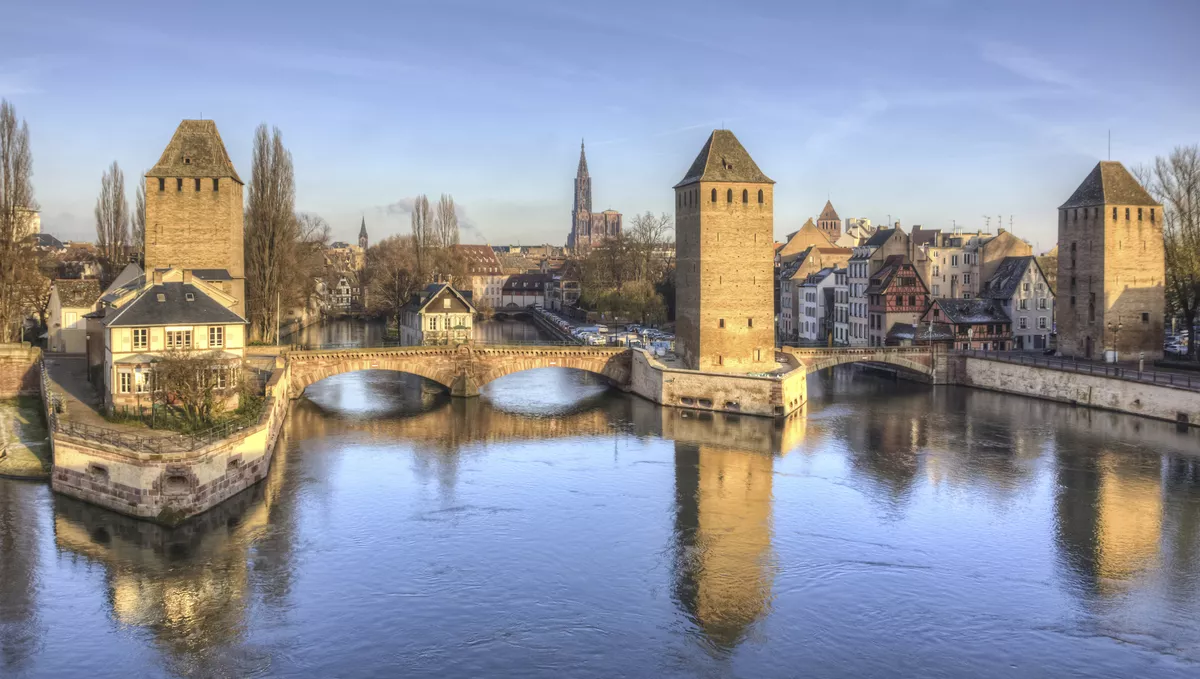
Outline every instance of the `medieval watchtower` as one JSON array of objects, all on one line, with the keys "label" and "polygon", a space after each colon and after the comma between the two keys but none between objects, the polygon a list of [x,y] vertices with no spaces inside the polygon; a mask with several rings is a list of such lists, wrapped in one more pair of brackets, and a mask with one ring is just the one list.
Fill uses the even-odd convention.
[{"label": "medieval watchtower", "polygon": [[158,268],[174,267],[192,270],[193,274],[219,285],[239,301],[234,310],[245,317],[245,303],[243,221],[243,184],[232,163],[214,122],[210,120],[182,120],[157,164],[145,176],[146,220],[144,240],[145,268],[148,272]]},{"label": "medieval watchtower", "polygon": [[676,185],[677,349],[688,368],[703,371],[736,372],[764,371],[774,369],[773,242],[773,181],[762,172],[731,131],[715,129],[682,180]]}]

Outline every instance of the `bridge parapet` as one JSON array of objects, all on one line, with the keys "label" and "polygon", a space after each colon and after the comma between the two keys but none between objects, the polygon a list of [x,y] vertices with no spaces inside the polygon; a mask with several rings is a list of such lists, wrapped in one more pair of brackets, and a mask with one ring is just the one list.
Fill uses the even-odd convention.
[{"label": "bridge parapet", "polygon": [[891,365],[932,377],[937,373],[938,360],[942,353],[929,346],[916,346],[912,347],[854,347],[808,348],[784,347],[783,351],[795,357],[805,368],[806,372],[810,373],[838,365],[849,363],[877,363]]}]

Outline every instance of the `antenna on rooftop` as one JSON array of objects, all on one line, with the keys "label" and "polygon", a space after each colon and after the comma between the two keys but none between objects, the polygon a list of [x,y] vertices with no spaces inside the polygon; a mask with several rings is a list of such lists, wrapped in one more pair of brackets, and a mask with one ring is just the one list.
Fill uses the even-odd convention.
[{"label": "antenna on rooftop", "polygon": [[984,215],[985,223],[985,229],[986,227],[989,231],[990,229],[990,223],[991,217],[987,215]]}]

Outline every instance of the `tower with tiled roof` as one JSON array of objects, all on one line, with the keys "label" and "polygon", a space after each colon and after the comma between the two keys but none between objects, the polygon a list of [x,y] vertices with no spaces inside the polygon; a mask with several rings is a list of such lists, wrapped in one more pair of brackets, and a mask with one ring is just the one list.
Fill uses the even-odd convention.
[{"label": "tower with tiled roof", "polygon": [[243,214],[243,183],[233,165],[214,122],[210,120],[182,120],[159,160],[145,176],[146,224],[144,239],[145,267],[147,271],[168,267],[215,272],[224,271],[228,276],[214,274],[223,289],[238,300],[237,313],[244,316],[245,306]]},{"label": "tower with tiled roof", "polygon": [[676,189],[676,302],[677,336],[676,349],[689,369],[723,372],[760,372],[774,369],[774,312],[773,181],[764,174],[730,130],[714,130]]},{"label": "tower with tiled roof", "polygon": [[841,235],[842,222],[836,211],[828,199],[818,219],[817,224],[818,228],[828,237],[831,242],[835,242]]},{"label": "tower with tiled roof", "polygon": [[1058,347],[1063,355],[1098,359],[1115,350],[1118,360],[1136,360],[1142,351],[1148,360],[1162,357],[1164,318],[1164,256],[1161,206],[1118,161],[1100,161],[1059,210],[1058,233],[1057,319]]}]

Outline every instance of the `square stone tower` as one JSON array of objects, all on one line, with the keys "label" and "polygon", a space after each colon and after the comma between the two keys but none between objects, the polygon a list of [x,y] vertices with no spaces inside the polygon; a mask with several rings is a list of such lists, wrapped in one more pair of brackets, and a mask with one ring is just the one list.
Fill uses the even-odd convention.
[{"label": "square stone tower", "polygon": [[730,130],[714,130],[683,179],[676,186],[676,288],[677,349],[689,369],[717,372],[756,372],[774,369],[774,322],[773,181],[763,173]]},{"label": "square stone tower", "polygon": [[196,271],[196,275],[218,284],[239,300],[234,311],[245,317],[245,288],[243,227],[243,183],[233,166],[216,126],[212,120],[182,120],[157,164],[145,176],[146,222],[144,246],[146,271],[172,266]]},{"label": "square stone tower", "polygon": [[1105,350],[1117,350],[1119,360],[1137,360],[1140,351],[1148,360],[1162,358],[1164,319],[1164,252],[1162,228],[1162,207],[1119,162],[1105,161],[1098,164],[1064,205],[1059,208],[1057,301],[1056,308],[1059,351],[1064,355],[1085,358],[1103,358]]}]

